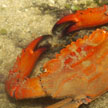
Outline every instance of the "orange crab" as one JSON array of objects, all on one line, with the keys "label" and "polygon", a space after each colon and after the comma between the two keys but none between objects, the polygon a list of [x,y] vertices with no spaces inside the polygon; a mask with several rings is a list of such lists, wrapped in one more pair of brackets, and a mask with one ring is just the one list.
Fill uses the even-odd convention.
[{"label": "orange crab", "polygon": [[[102,29],[98,29],[92,33],[89,37],[85,35],[83,39],[79,39],[75,42],[73,42],[65,48],[60,51],[60,54],[57,54],[55,58],[47,62],[44,66],[44,68],[45,72],[44,72],[35,78],[30,78],[28,77],[30,74],[35,64],[39,57],[47,48],[48,47],[37,47],[38,43],[45,37],[43,36],[42,36],[36,39],[29,44],[27,48],[23,50],[20,56],[18,57],[13,69],[10,70],[8,78],[6,82],[6,90],[10,96],[16,98],[16,99],[35,98],[47,96],[51,96],[52,98],[61,99],[63,99],[59,102],[54,104],[47,107],[45,108],[77,108],[83,103],[87,104],[88,103],[92,101],[99,96],[108,91],[108,32]],[[53,34],[57,31],[62,28],[63,30],[62,34],[67,34],[73,31],[84,28],[100,25],[108,23],[108,6],[104,5],[103,7],[96,8],[92,8],[81,11],[78,11],[74,14],[68,15],[58,21],[55,25],[53,29]]]}]

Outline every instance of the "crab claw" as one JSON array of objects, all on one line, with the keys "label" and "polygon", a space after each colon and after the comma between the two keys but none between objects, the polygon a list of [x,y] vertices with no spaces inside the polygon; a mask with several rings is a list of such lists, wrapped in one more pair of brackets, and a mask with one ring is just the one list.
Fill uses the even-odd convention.
[{"label": "crab claw", "polygon": [[39,47],[38,49],[38,44],[47,36],[42,36],[32,41],[27,47],[28,48],[23,49],[21,54],[18,58],[17,56],[16,64],[15,62],[14,66],[12,70],[10,70],[8,78],[6,82],[6,90],[11,97],[15,97],[17,99],[27,98],[36,97],[44,96],[45,94],[42,88],[40,83],[40,79],[39,77],[33,78],[28,78],[28,77],[32,71],[36,61],[38,60],[41,54],[47,50],[47,46]]},{"label": "crab claw", "polygon": [[[68,15],[60,19],[54,26],[52,30],[53,35],[54,34],[59,34],[57,33],[62,32],[62,35],[65,35],[69,33],[70,32],[77,30],[76,23],[77,25],[77,20],[79,19],[75,18],[73,14],[69,14],[71,15]],[[69,30],[70,28],[71,26],[71,30]]]},{"label": "crab claw", "polygon": [[101,25],[106,24],[108,23],[108,6],[106,5],[104,5],[104,6],[96,8],[89,8],[85,10],[78,11],[75,13],[65,16],[58,21],[54,26],[52,30],[53,34],[57,34],[57,32],[61,31],[62,35],[64,35],[68,34],[72,32],[80,29],[93,27]]}]

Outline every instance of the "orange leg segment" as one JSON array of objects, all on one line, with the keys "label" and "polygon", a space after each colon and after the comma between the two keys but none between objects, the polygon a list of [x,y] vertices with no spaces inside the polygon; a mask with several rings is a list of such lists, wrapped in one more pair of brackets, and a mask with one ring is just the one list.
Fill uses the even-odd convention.
[{"label": "orange leg segment", "polygon": [[47,107],[45,108],[78,108],[82,103],[83,102],[72,101],[72,98],[67,98],[59,102],[54,104]]}]

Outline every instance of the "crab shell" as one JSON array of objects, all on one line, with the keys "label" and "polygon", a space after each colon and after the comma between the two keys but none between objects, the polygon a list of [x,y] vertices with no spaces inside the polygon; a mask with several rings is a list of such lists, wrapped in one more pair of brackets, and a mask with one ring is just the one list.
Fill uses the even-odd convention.
[{"label": "crab shell", "polygon": [[79,39],[75,42],[73,42],[65,48],[60,51],[60,54],[57,54],[55,59],[53,59],[48,62],[44,65],[44,70],[45,68],[46,72],[41,75],[41,83],[44,89],[47,93],[47,94],[52,96],[54,98],[58,98],[71,97],[75,100],[80,100],[86,98],[87,96],[91,98],[92,100],[99,96],[108,90],[108,32],[104,30],[98,29],[92,33],[89,37],[85,35],[83,39]]}]

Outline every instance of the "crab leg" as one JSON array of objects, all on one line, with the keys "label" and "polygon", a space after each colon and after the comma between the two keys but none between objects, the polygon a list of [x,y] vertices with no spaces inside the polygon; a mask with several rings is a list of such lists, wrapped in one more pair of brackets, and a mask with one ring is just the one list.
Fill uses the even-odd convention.
[{"label": "crab leg", "polygon": [[32,70],[35,64],[35,63],[39,58],[41,54],[45,51],[46,51],[47,47],[42,46],[44,47],[37,48],[38,45],[40,41],[44,39],[45,36],[41,36],[30,43],[27,48],[23,49],[21,55],[17,57],[17,60],[12,70],[10,70],[8,78],[6,82],[6,89],[8,93],[11,97],[16,97],[14,98],[19,99],[33,97],[37,97],[45,95],[44,91],[43,91],[40,83],[40,79],[39,77],[35,78],[33,78],[29,79],[28,77]]},{"label": "crab leg", "polygon": [[72,101],[72,98],[67,98],[59,102],[54,104],[47,107],[45,108],[77,108],[83,103],[81,102],[76,102]]},{"label": "crab leg", "polygon": [[65,35],[74,31],[77,30],[85,28],[93,27],[101,25],[108,23],[108,6],[106,5],[102,6],[104,7],[93,8],[89,8],[85,10],[79,11],[77,11],[77,12],[66,16],[60,19],[54,26],[52,30],[53,33],[55,34],[60,31],[62,31],[62,35]]}]

